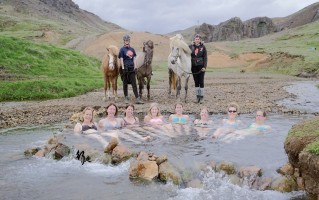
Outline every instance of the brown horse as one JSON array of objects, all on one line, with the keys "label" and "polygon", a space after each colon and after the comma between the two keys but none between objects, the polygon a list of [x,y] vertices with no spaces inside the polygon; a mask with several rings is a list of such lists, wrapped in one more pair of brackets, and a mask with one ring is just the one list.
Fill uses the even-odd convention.
[{"label": "brown horse", "polygon": [[[103,100],[105,101],[107,100],[106,96],[106,92],[108,89],[108,99],[112,98],[110,97],[115,97],[116,100],[117,98],[117,81],[119,73],[119,66],[118,55],[119,51],[117,47],[112,45],[105,49],[107,49],[107,51],[104,56],[102,60],[102,65],[101,65],[103,76],[104,74],[104,96]],[[112,96],[110,96],[110,91],[111,85],[112,83]]]},{"label": "brown horse", "polygon": [[150,84],[152,73],[152,67],[153,49],[153,43],[151,40],[147,40],[149,41],[143,43],[144,47],[143,46],[143,51],[142,53],[137,55],[136,59],[136,63],[137,67],[136,74],[138,80],[139,90],[139,97],[142,98],[142,92],[144,88],[145,80],[146,77],[147,79],[147,97],[149,101],[150,99]]}]

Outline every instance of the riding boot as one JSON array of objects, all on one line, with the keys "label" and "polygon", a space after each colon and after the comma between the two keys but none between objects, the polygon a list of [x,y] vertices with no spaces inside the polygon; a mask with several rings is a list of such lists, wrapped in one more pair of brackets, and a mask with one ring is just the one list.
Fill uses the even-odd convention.
[{"label": "riding boot", "polygon": [[197,98],[195,102],[195,103],[199,103],[200,97],[200,88],[199,87],[195,87],[196,96]]},{"label": "riding boot", "polygon": [[144,102],[140,99],[142,98],[138,97],[136,99],[136,104],[144,104]]},{"label": "riding boot", "polygon": [[204,93],[204,88],[200,88],[200,98],[199,103],[202,104],[203,103]]},{"label": "riding boot", "polygon": [[129,97],[127,95],[124,100],[125,102],[125,104],[129,104]]}]

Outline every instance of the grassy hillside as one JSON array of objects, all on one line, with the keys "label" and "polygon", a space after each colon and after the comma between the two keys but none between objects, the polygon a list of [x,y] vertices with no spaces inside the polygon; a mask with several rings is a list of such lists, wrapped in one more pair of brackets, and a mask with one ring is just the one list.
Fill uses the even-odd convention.
[{"label": "grassy hillside", "polygon": [[81,94],[103,86],[103,80],[100,68],[100,61],[94,58],[89,57],[72,50],[58,48],[52,45],[36,44],[22,39],[0,36],[0,45],[2,50],[0,52],[0,101],[32,100],[58,98],[65,97],[69,97]]},{"label": "grassy hillside", "polygon": [[[314,72],[319,70],[319,55],[318,57],[319,49],[319,21],[292,29],[276,33],[259,38],[253,39],[248,39],[235,42],[219,42],[217,43],[225,47],[225,52],[232,57],[236,57],[240,54],[250,52],[258,52],[270,54],[270,59],[263,66],[263,70],[269,70],[292,75],[295,75],[303,71],[310,72]],[[206,44],[209,49],[213,49],[213,43]],[[290,60],[292,62],[286,62]]]}]

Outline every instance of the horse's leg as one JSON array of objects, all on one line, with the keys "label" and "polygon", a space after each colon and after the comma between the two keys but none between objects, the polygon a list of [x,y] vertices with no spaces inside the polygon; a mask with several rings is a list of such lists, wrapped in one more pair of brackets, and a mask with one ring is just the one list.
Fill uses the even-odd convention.
[{"label": "horse's leg", "polygon": [[185,95],[184,102],[187,103],[187,99],[188,87],[189,76],[190,77],[189,75],[187,78],[186,76],[185,83]]},{"label": "horse's leg", "polygon": [[176,87],[176,99],[179,100],[180,100],[180,96],[181,86],[181,77],[179,77],[177,78]]},{"label": "horse's leg", "polygon": [[169,82],[168,95],[170,96],[171,95],[171,91],[172,79],[172,72],[169,68],[168,74],[169,72]]},{"label": "horse's leg", "polygon": [[142,80],[145,78],[138,76],[138,80],[139,90],[139,96],[141,100],[142,98],[142,94],[144,85],[144,81]]},{"label": "horse's leg", "polygon": [[148,101],[150,101],[150,83],[151,79],[151,75],[152,74],[148,75],[147,80],[147,90],[148,94],[147,95]]},{"label": "horse's leg", "polygon": [[115,84],[114,86],[115,83],[114,80],[115,82],[115,77],[111,77],[111,81],[112,93],[112,98],[115,97],[115,91],[114,93],[115,88]]},{"label": "horse's leg", "polygon": [[108,99],[110,99],[110,95],[111,83],[109,75],[107,78],[107,87]]},{"label": "horse's leg", "polygon": [[112,79],[114,80],[113,93],[115,97],[115,99],[116,101],[118,97],[117,92],[117,83],[118,75],[114,77],[116,78]]},{"label": "horse's leg", "polygon": [[106,97],[107,85],[107,77],[104,71],[104,96],[103,101],[106,101]]}]

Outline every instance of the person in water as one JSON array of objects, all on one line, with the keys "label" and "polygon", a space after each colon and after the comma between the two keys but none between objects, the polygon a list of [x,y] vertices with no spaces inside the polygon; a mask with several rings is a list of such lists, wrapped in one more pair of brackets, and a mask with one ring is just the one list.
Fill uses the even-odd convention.
[{"label": "person in water", "polygon": [[164,119],[162,115],[161,114],[160,109],[158,103],[151,103],[150,107],[148,111],[148,113],[144,118],[144,122],[150,124],[156,124],[154,125],[162,124],[164,123]]},{"label": "person in water", "polygon": [[135,108],[133,104],[128,104],[125,108],[124,119],[123,117],[124,125],[127,126],[131,125],[135,125],[139,124],[139,120],[138,118],[134,116],[134,110]]},{"label": "person in water", "polygon": [[249,126],[248,128],[237,130],[234,131],[229,134],[228,134],[221,139],[222,141],[230,143],[229,142],[236,140],[244,139],[246,137],[250,135],[254,135],[259,133],[263,133],[271,131],[271,127],[265,124],[264,122],[266,117],[266,113],[263,111],[258,110],[256,113],[256,121]]},{"label": "person in water", "polygon": [[256,119],[255,123],[253,123],[249,126],[249,130],[250,129],[261,131],[269,130],[272,128],[268,125],[265,125],[266,113],[266,112],[259,110],[256,113]]},{"label": "person in water", "polygon": [[100,120],[98,124],[98,129],[102,131],[106,131],[114,129],[116,129],[120,128],[124,126],[124,122],[123,119],[119,118],[116,117],[118,112],[118,108],[114,103],[110,103],[106,108],[107,115],[106,118]]},{"label": "person in water", "polygon": [[239,105],[235,102],[231,102],[228,106],[227,108],[228,118],[222,120],[222,127],[218,128],[214,133],[212,137],[213,138],[217,138],[221,136],[232,132],[239,129],[242,125],[242,123],[241,121],[236,119],[237,116],[239,112]]},{"label": "person in water", "polygon": [[209,113],[207,108],[205,107],[203,107],[200,112],[200,119],[195,119],[194,124],[196,126],[202,126],[204,127],[212,124],[213,123],[212,120],[209,120]]},{"label": "person in water", "polygon": [[75,133],[80,133],[87,134],[97,132],[97,125],[94,121],[94,109],[90,107],[87,107],[83,110],[81,118],[82,123],[79,122],[75,125],[74,130]]},{"label": "person in water", "polygon": [[180,103],[176,103],[175,106],[175,114],[171,114],[169,117],[169,122],[174,123],[181,123],[183,124],[189,122],[189,117],[188,115],[184,115],[183,112],[183,105]]},{"label": "person in water", "polygon": [[194,124],[195,125],[194,128],[197,132],[200,138],[205,138],[210,130],[208,127],[213,124],[213,121],[209,119],[209,112],[207,108],[205,107],[203,107],[200,112],[200,119],[195,119]]}]

